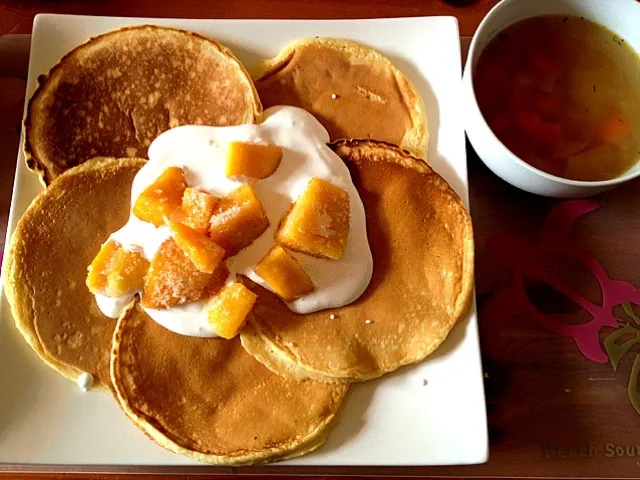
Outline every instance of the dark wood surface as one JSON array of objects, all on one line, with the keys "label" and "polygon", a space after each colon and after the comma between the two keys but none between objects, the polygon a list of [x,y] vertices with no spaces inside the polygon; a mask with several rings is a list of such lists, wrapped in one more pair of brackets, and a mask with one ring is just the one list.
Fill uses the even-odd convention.
[{"label": "dark wood surface", "polygon": [[[545,331],[525,318],[515,318],[498,331],[486,331],[483,343],[498,335],[503,341],[499,350],[483,356],[490,432],[491,457],[488,464],[466,467],[398,469],[318,469],[236,470],[240,473],[254,474],[263,472],[323,475],[329,474],[509,477],[640,477],[640,416],[631,405],[627,393],[627,385],[637,345],[623,357],[615,372],[610,363],[595,363],[582,356],[571,339]],[[35,12],[49,12],[141,16],[176,16],[196,18],[341,18],[426,15],[457,15],[462,35],[470,35],[494,1],[481,0],[464,7],[455,7],[439,1],[423,0],[352,2],[328,0],[301,2],[279,0],[170,2],[166,0],[122,1],[44,1],[0,2],[0,34],[29,33]],[[485,302],[509,279],[509,272],[497,264],[486,248],[487,240],[496,234],[509,233],[534,244],[539,237],[545,217],[558,200],[541,198],[518,191],[494,176],[468,147],[471,207],[476,237],[476,284],[481,326]],[[594,198],[602,207],[580,218],[573,230],[574,242],[592,255],[610,276],[640,287],[640,180]],[[0,180],[0,225],[5,228],[16,156],[26,65],[26,37],[12,37],[13,46],[0,50],[0,160],[3,170]],[[588,274],[562,259],[549,259],[572,287],[597,303],[600,295],[599,287]],[[541,309],[558,313],[572,312],[576,309],[542,286],[531,284],[530,296]],[[124,476],[41,474],[28,475],[6,474],[8,478],[65,478],[120,479]],[[604,329],[602,339],[612,331]]]},{"label": "dark wood surface", "polygon": [[158,0],[77,0],[73,1],[55,0],[0,0],[0,35],[12,33],[30,33],[33,17],[37,13],[56,13],[98,15],[156,17],[203,18],[266,18],[319,19],[393,17],[435,15],[453,15],[459,18],[461,35],[472,35],[481,20],[491,7],[496,4],[498,0],[451,0],[447,2],[440,0],[188,0],[182,1]]}]

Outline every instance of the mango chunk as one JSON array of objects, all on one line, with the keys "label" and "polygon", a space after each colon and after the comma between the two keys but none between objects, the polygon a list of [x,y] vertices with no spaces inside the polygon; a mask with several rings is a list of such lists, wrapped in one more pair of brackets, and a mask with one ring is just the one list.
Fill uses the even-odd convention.
[{"label": "mango chunk", "polygon": [[215,243],[209,238],[203,234],[181,223],[171,221],[167,221],[172,236],[176,243],[186,254],[198,270],[205,273],[213,273],[225,256],[225,250]]},{"label": "mango chunk", "polygon": [[209,323],[219,336],[226,339],[230,339],[236,336],[244,325],[248,314],[252,309],[257,297],[257,296],[246,287],[238,282],[225,285],[216,295],[212,296],[205,307]]},{"label": "mango chunk", "polygon": [[144,278],[149,267],[149,262],[140,251],[128,251],[123,248],[119,248],[115,253],[108,268],[107,279],[107,290],[106,295],[116,297],[127,295],[142,291],[144,283]]},{"label": "mango chunk", "polygon": [[113,297],[118,297],[134,293],[142,290],[144,277],[148,269],[149,263],[141,252],[125,250],[119,243],[111,240],[104,244],[88,268],[86,283],[91,293]]},{"label": "mango chunk", "polygon": [[185,173],[180,167],[168,167],[160,176],[139,195],[135,201],[133,208],[133,214],[140,219],[158,226],[164,224],[164,217],[168,218],[181,206],[183,193],[187,186],[185,178]]},{"label": "mango chunk", "polygon": [[218,292],[223,288],[227,281],[229,277],[230,273],[225,263],[221,262],[215,270],[212,275],[204,290],[203,294],[201,298],[208,298],[212,296]]},{"label": "mango chunk", "polygon": [[350,221],[349,193],[324,180],[313,177],[301,195],[294,204],[276,232],[276,240],[282,245],[292,250],[317,257],[336,260],[342,256],[346,247],[349,233]]},{"label": "mango chunk", "polygon": [[213,242],[221,246],[226,251],[228,256],[233,256],[256,240],[268,228],[269,224],[265,210],[256,196],[253,188],[249,185],[243,185],[222,198],[215,211],[210,222],[210,237]]},{"label": "mango chunk", "polygon": [[216,206],[221,199],[208,193],[192,188],[186,188],[183,194],[179,221],[185,225],[199,232],[204,234],[209,230],[210,220]]},{"label": "mango chunk", "polygon": [[89,266],[86,280],[86,284],[90,291],[95,294],[105,294],[107,287],[107,276],[109,267],[112,259],[117,250],[122,247],[117,242],[110,240],[103,244],[101,248]]},{"label": "mango chunk", "polygon": [[286,301],[290,302],[301,296],[306,295],[314,291],[314,284],[295,258],[279,245],[276,245],[265,255],[255,267],[255,271],[267,284],[275,293]]},{"label": "mango chunk", "polygon": [[283,155],[283,151],[281,147],[273,145],[268,145],[249,143],[236,141],[229,144],[227,152],[226,175],[230,177],[238,175],[242,175],[257,179],[263,179],[268,177],[273,174],[279,165]]},{"label": "mango chunk", "polygon": [[200,272],[182,249],[178,246],[173,238],[168,238],[160,247],[154,256],[144,280],[143,292],[141,302],[142,306],[154,309],[163,309],[199,300],[203,296],[212,281],[213,273]]}]

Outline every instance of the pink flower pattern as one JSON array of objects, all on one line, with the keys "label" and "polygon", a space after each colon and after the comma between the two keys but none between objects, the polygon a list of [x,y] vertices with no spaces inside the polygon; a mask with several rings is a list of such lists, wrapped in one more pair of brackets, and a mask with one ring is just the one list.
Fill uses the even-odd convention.
[{"label": "pink flower pattern", "polygon": [[[620,358],[636,343],[640,343],[640,330],[631,322],[620,325],[613,312],[615,306],[625,304],[625,310],[632,320],[639,321],[630,308],[629,302],[640,306],[640,291],[628,282],[611,279],[597,261],[573,242],[570,236],[570,229],[578,218],[599,208],[597,202],[586,200],[577,200],[559,203],[550,212],[545,221],[541,238],[538,244],[529,244],[510,234],[498,234],[490,237],[487,247],[490,253],[499,264],[513,272],[510,281],[499,289],[484,305],[482,316],[483,342],[488,354],[495,354],[500,346],[500,338],[497,334],[506,321],[518,315],[524,315],[539,326],[551,332],[572,338],[583,355],[590,360],[601,363],[611,362],[615,369]],[[597,305],[585,298],[568,285],[560,281],[540,265],[540,259],[549,254],[566,256],[581,263],[592,272],[599,283],[602,293],[602,305]],[[545,314],[532,304],[525,290],[525,277],[540,281],[572,300],[590,314],[591,320],[579,325],[570,325],[562,321],[563,314]],[[638,371],[640,360],[640,353],[635,360],[629,385],[629,397],[636,410],[640,413],[640,395],[638,391]],[[615,341],[631,330],[638,333],[633,341],[620,345]],[[604,343],[604,347],[600,344],[599,333],[603,327],[615,328]]]}]

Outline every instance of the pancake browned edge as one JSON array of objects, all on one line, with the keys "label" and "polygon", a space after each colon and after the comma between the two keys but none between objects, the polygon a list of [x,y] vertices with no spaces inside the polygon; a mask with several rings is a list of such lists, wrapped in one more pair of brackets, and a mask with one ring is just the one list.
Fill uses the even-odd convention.
[{"label": "pancake browned edge", "polygon": [[65,170],[96,156],[121,157],[146,157],[147,147],[164,130],[186,124],[200,124],[222,126],[256,122],[261,115],[262,106],[249,74],[230,50],[215,41],[188,31],[150,25],[118,29],[93,38],[66,54],[48,73],[38,78],[39,85],[29,103],[24,126],[25,140],[24,149],[27,167],[39,174],[45,186]]},{"label": "pancake browned edge", "polygon": [[27,342],[46,364],[71,380],[76,381],[82,372],[91,373],[95,378],[94,387],[109,386],[109,354],[112,336],[116,322],[100,313],[94,298],[85,285],[87,267],[108,236],[123,225],[129,216],[131,184],[136,173],[146,161],[134,158],[122,159],[97,158],[67,171],[36,197],[19,221],[12,235],[3,271],[4,289],[17,327]]},{"label": "pancake browned edge", "polygon": [[249,319],[249,326],[242,332],[242,342],[245,349],[273,371],[298,378],[312,378],[328,382],[347,382],[368,380],[425,358],[443,342],[457,321],[465,315],[472,297],[474,249],[471,219],[463,203],[444,180],[425,163],[397,147],[380,142],[361,140],[338,141],[331,146],[347,165],[365,208],[368,238],[373,257],[373,276],[366,290],[358,300],[344,307],[303,315],[295,314],[276,296],[252,282],[245,281],[259,296]]},{"label": "pancake browned edge", "polygon": [[408,77],[383,55],[371,48],[349,40],[329,38],[309,38],[295,41],[287,46],[274,58],[261,61],[251,72],[264,107],[283,104],[301,107],[312,113],[328,130],[331,140],[354,138],[376,139],[401,146],[420,158],[426,158],[429,135],[425,108],[422,98]]},{"label": "pancake browned edge", "polygon": [[111,376],[117,399],[124,412],[147,436],[166,449],[204,462],[220,465],[244,465],[269,462],[302,455],[319,447],[325,440],[331,423],[347,390],[347,385],[332,385],[311,380],[299,381],[274,374],[245,352],[238,339],[202,338],[179,335],[164,328],[152,320],[139,305],[132,303],[123,312],[116,327],[111,355]]}]

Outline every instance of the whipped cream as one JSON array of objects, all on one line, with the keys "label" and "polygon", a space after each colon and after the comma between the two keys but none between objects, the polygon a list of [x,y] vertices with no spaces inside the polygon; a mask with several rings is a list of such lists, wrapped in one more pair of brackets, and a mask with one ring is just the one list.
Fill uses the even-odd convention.
[{"label": "whipped cream", "polygon": [[131,301],[134,295],[129,295],[117,297],[111,297],[99,294],[95,294],[96,303],[103,314],[107,317],[117,319],[123,310]]},{"label": "whipped cream", "polygon": [[[277,170],[268,178],[261,180],[245,179],[252,184],[270,222],[270,226],[257,240],[227,261],[231,282],[239,273],[268,289],[270,288],[253,269],[274,244],[274,236],[280,222],[313,177],[321,178],[347,191],[350,199],[350,230],[345,252],[339,260],[320,259],[302,254],[292,253],[315,285],[315,291],[287,304],[290,310],[299,313],[308,313],[349,304],[354,301],[364,292],[371,278],[373,263],[367,237],[364,207],[347,168],[341,159],[327,146],[329,135],[323,126],[309,113],[296,107],[281,106],[266,109],[263,123],[224,127],[200,126],[182,126],[164,132],[148,147],[149,160],[132,181],[132,203],[144,189],[158,178],[167,167],[174,166],[184,168],[188,185],[221,198],[243,184],[239,179],[226,178],[225,171],[227,144],[232,141],[239,141],[277,145],[283,147],[283,157]],[[165,327],[179,334],[202,337],[217,336],[207,320],[204,308],[207,301],[203,300],[162,310],[144,308],[150,317]],[[171,234],[166,226],[156,227],[131,215],[128,223],[110,237],[128,250],[141,250],[150,261],[159,247]],[[96,295],[99,308],[108,316],[117,316],[133,297],[112,298]]]}]

